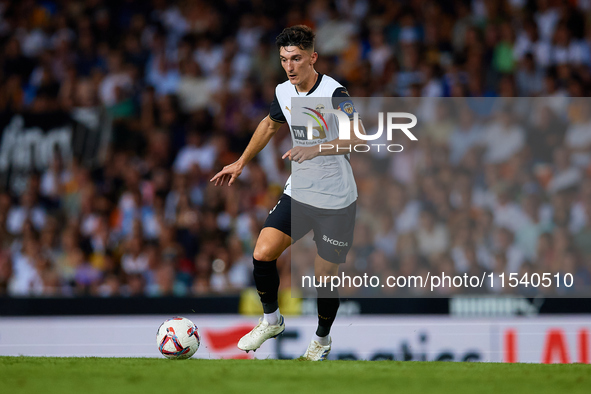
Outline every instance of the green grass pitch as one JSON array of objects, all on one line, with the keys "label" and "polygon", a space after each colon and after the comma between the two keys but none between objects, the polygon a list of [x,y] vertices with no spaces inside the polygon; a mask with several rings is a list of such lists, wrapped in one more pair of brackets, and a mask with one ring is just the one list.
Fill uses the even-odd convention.
[{"label": "green grass pitch", "polygon": [[160,359],[114,358],[68,358],[0,357],[0,393],[78,393],[82,394],[101,393],[276,393],[284,394],[295,393],[432,393],[536,393],[591,393],[591,365],[572,364],[566,365],[434,362],[365,361],[339,361],[311,362],[295,360],[212,360],[194,359],[179,361]]}]

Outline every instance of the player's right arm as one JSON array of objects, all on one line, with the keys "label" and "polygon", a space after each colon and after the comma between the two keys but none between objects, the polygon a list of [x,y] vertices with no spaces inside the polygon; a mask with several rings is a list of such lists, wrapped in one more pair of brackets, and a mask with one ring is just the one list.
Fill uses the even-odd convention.
[{"label": "player's right arm", "polygon": [[274,121],[270,116],[267,116],[259,123],[247,147],[239,159],[235,162],[226,166],[211,179],[210,182],[216,181],[214,186],[223,185],[226,180],[228,181],[228,186],[232,185],[236,179],[242,172],[243,168],[266,146],[270,140],[276,133],[283,123]]}]

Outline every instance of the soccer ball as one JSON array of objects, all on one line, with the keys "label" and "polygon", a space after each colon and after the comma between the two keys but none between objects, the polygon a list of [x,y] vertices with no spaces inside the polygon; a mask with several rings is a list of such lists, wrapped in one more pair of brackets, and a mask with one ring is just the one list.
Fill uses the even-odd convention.
[{"label": "soccer ball", "polygon": [[175,317],[165,321],[159,328],[157,334],[157,343],[159,351],[166,357],[170,359],[185,359],[189,358],[198,350],[200,343],[200,338],[197,327],[193,322],[186,318],[180,317]]}]

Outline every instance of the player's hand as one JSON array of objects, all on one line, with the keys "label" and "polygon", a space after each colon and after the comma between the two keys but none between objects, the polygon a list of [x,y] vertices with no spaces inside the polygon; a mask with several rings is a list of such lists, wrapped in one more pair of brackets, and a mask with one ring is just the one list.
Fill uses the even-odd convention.
[{"label": "player's hand", "polygon": [[318,146],[314,146],[306,147],[296,146],[285,153],[282,157],[282,159],[288,158],[289,160],[299,162],[297,163],[302,163],[303,161],[313,159],[319,155],[319,150]]},{"label": "player's hand", "polygon": [[242,173],[243,167],[242,163],[239,161],[235,162],[226,166],[211,179],[210,178],[210,182],[215,181],[215,186],[222,185],[227,181],[229,187],[233,184],[238,176]]}]

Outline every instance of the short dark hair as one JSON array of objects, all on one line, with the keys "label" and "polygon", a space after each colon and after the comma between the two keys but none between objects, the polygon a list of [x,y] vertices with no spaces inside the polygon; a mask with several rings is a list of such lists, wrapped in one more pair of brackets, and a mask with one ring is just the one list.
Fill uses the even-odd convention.
[{"label": "short dark hair", "polygon": [[276,39],[276,43],[278,48],[290,46],[295,46],[303,50],[309,50],[314,48],[315,33],[313,31],[310,27],[303,25],[297,25],[290,27],[286,28],[278,35]]}]

